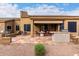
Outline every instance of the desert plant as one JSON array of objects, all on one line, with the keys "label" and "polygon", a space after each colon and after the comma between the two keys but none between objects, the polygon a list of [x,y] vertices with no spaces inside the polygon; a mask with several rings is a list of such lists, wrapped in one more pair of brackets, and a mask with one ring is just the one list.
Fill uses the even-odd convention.
[{"label": "desert plant", "polygon": [[45,46],[42,44],[36,44],[35,47],[35,55],[38,56],[44,56],[45,54]]}]

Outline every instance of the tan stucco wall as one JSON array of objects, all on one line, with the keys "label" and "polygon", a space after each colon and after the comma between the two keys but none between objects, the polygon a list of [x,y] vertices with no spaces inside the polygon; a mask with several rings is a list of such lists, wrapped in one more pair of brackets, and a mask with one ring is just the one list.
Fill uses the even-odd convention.
[{"label": "tan stucco wall", "polygon": [[5,31],[5,23],[3,22],[1,23],[0,24],[0,31]]},{"label": "tan stucco wall", "polygon": [[17,24],[20,25],[20,20],[8,20],[10,21],[6,21],[0,22],[0,32],[1,30],[5,31],[7,28],[7,26],[11,26],[12,30],[11,28],[11,32],[16,32],[16,26]]},{"label": "tan stucco wall", "polygon": [[77,28],[76,26],[77,32],[71,32],[74,34],[78,34],[79,32],[79,20],[65,20],[64,23],[64,29],[68,29],[68,22],[77,22]]},{"label": "tan stucco wall", "polygon": [[34,35],[36,35],[36,31],[39,32],[40,31],[40,27],[37,23],[36,26],[34,23]]},{"label": "tan stucco wall", "polygon": [[[14,31],[16,32],[16,25],[19,25],[19,27],[20,27],[20,20],[15,20],[15,24],[14,24]],[[20,28],[19,28],[20,29]]]},{"label": "tan stucco wall", "polygon": [[[78,35],[79,31],[79,20],[77,19],[78,20],[74,19],[67,20],[69,19],[64,19],[60,18],[62,19],[59,19],[55,18],[57,19],[52,19],[52,16],[51,18],[47,17],[49,18],[43,17],[45,18],[41,17],[42,18],[36,17],[32,19],[31,17],[28,17],[24,18],[20,18],[20,20],[12,21],[0,22],[0,28],[1,26],[0,31],[3,30],[5,30],[6,26],[12,26],[12,32],[15,32],[16,30],[16,25],[19,25],[20,26],[20,30],[23,31],[24,31],[24,24],[31,24],[31,31],[27,33],[30,33],[32,37],[34,35],[35,31],[39,31],[39,27],[38,29],[39,26],[35,26],[34,21],[39,21],[37,22],[42,21],[46,21],[44,22],[48,21],[52,21],[56,22],[57,20],[57,23],[64,20],[64,29],[68,29],[68,22],[73,22],[71,21],[77,22],[77,32],[76,32]],[[71,17],[70,16],[70,18],[71,18]]]},{"label": "tan stucco wall", "polygon": [[33,36],[33,20],[32,20],[29,18],[21,18],[20,23],[20,30],[23,31],[24,31],[24,24],[31,24],[31,32],[28,32],[32,35],[30,36]]},{"label": "tan stucco wall", "polygon": [[15,25],[14,21],[8,21],[6,22],[5,23],[5,29],[7,29],[7,26],[11,26],[11,32],[14,32],[14,23]]}]

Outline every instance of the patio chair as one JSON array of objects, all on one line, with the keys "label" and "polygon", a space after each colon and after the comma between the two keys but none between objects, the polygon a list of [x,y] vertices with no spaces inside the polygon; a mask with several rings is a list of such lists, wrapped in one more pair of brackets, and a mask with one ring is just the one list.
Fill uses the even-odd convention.
[{"label": "patio chair", "polygon": [[45,36],[50,36],[52,34],[48,31],[46,31],[45,34]]},{"label": "patio chair", "polygon": [[76,36],[72,34],[70,34],[70,41],[76,44],[79,42],[77,42],[78,40],[79,39],[75,38]]},{"label": "patio chair", "polygon": [[70,41],[72,42],[74,37],[72,36],[74,35],[70,34]]},{"label": "patio chair", "polygon": [[37,36],[39,36],[40,35],[38,31],[35,31]]}]

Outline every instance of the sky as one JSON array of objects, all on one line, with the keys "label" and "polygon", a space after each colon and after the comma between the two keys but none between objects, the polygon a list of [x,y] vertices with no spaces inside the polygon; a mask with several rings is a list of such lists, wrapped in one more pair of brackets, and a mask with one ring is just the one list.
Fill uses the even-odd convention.
[{"label": "sky", "polygon": [[79,16],[79,3],[0,3],[0,18],[10,17],[15,18],[19,18],[20,16],[20,11],[24,11],[28,12],[28,15],[62,15],[75,16]]}]

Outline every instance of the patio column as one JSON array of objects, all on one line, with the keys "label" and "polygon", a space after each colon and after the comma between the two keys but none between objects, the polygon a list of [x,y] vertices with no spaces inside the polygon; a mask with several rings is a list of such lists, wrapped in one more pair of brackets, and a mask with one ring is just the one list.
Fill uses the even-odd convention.
[{"label": "patio column", "polygon": [[31,28],[31,37],[35,36],[34,35],[34,26],[33,21],[32,19]]},{"label": "patio column", "polygon": [[60,30],[60,24],[58,24],[58,33]]}]

